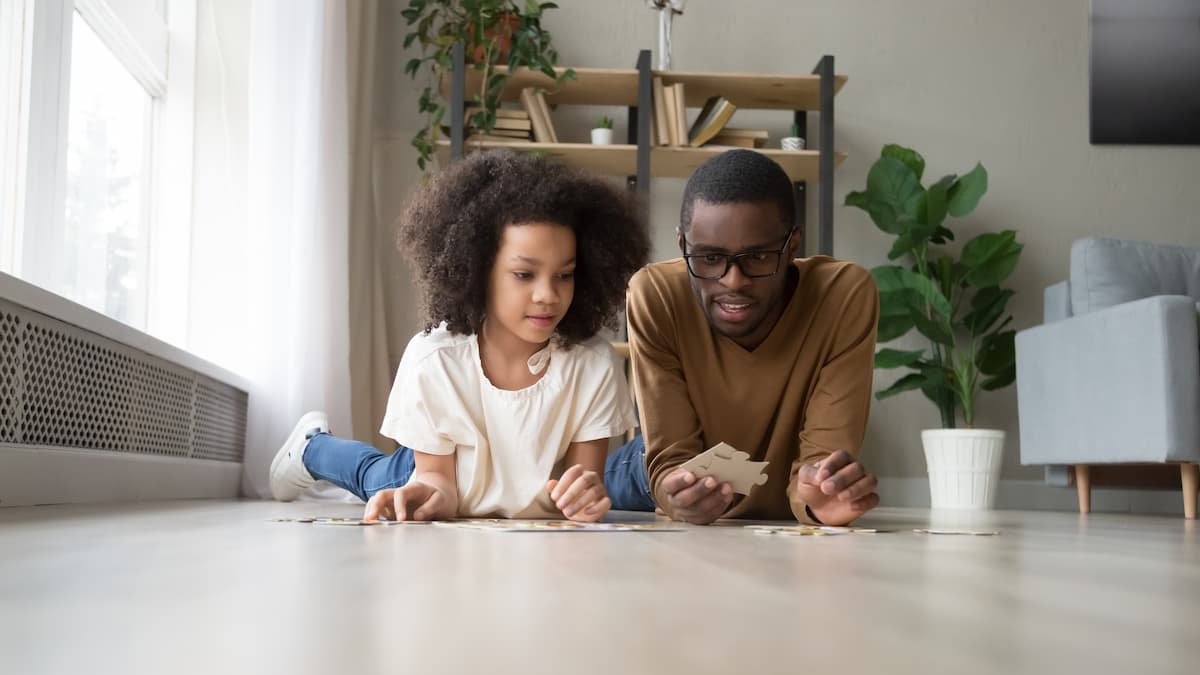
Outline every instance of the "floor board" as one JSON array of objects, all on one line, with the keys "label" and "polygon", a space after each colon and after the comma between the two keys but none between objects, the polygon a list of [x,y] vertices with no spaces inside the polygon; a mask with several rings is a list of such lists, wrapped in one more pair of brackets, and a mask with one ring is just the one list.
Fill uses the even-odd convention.
[{"label": "floor board", "polygon": [[[430,527],[355,528],[269,522],[274,517],[357,516],[361,508],[343,504],[186,501],[129,505],[0,508],[0,673],[604,673],[847,673],[1194,672],[1200,634],[1200,552],[1195,522],[1169,517],[1005,511],[955,515],[916,509],[879,509],[862,523],[899,529],[892,533],[819,537],[763,537],[735,525],[649,533],[499,533]],[[910,529],[929,525],[999,529],[996,537],[919,535]]]}]

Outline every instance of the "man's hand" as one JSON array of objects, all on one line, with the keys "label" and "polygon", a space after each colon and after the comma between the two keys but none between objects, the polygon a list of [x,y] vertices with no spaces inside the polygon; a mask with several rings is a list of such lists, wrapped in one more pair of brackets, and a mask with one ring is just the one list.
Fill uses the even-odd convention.
[{"label": "man's hand", "polygon": [[690,471],[679,467],[663,478],[661,486],[666,495],[666,511],[673,519],[695,524],[710,524],[721,516],[729,507],[733,499],[733,488],[728,482],[718,482],[714,477],[709,476],[699,479]]},{"label": "man's hand", "polygon": [[864,466],[844,451],[839,450],[821,461],[801,466],[798,471],[795,486],[795,497],[807,504],[812,513],[821,523],[829,525],[844,525],[851,522],[879,504],[879,497],[876,493],[877,477],[866,472]]},{"label": "man's hand", "polygon": [[381,518],[393,521],[424,521],[454,518],[456,507],[443,491],[426,483],[414,480],[402,487],[382,490],[371,497],[366,506],[363,519],[367,521],[375,521]]},{"label": "man's hand", "polygon": [[559,479],[548,481],[547,486],[552,500],[568,519],[580,522],[598,522],[611,507],[611,501],[606,493],[602,477],[595,471],[586,469],[580,464],[575,464],[565,471]]}]

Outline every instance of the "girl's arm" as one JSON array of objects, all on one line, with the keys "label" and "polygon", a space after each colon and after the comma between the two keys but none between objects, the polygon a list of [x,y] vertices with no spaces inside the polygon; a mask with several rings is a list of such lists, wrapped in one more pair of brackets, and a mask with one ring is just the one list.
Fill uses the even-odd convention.
[{"label": "girl's arm", "polygon": [[382,490],[371,497],[365,509],[364,520],[373,521],[382,517],[393,521],[416,520],[437,520],[453,518],[457,515],[459,500],[456,478],[456,453],[445,455],[430,454],[414,450],[415,470],[408,483],[400,488]]},{"label": "girl's arm", "polygon": [[612,505],[604,486],[603,477],[610,439],[598,439],[590,441],[570,443],[563,464],[568,467],[557,480],[551,479],[547,485],[552,499],[565,516],[572,520],[587,522],[599,521]]}]

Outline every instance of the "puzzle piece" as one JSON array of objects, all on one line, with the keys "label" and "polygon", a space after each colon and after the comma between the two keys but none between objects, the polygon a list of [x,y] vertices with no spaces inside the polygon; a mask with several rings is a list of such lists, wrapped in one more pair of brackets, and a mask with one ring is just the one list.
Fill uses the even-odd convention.
[{"label": "puzzle piece", "polygon": [[769,477],[763,472],[769,462],[765,461],[755,462],[749,460],[749,454],[738,450],[726,443],[721,442],[680,466],[699,477],[712,476],[721,482],[729,482],[736,493],[747,495],[753,487],[765,484]]}]

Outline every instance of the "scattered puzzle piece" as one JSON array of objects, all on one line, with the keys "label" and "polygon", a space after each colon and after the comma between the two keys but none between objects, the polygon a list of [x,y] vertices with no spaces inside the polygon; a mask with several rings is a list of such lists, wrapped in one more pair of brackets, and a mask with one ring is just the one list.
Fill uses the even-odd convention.
[{"label": "scattered puzzle piece", "polygon": [[890,531],[871,528],[866,528],[842,526],[808,525],[785,526],[749,525],[744,527],[758,534],[771,535],[806,536],[818,536],[848,534],[872,534]]},{"label": "scattered puzzle piece", "polygon": [[736,493],[746,495],[753,487],[765,484],[769,477],[762,471],[767,467],[768,461],[749,461],[749,454],[738,450],[726,443],[721,442],[680,466],[690,471],[698,477],[712,476],[721,482],[729,482]]},{"label": "scattered puzzle piece", "polygon": [[1000,533],[997,531],[986,531],[966,530],[939,528],[919,528],[912,531],[916,533],[936,535],[957,535],[980,536],[994,536]]}]

